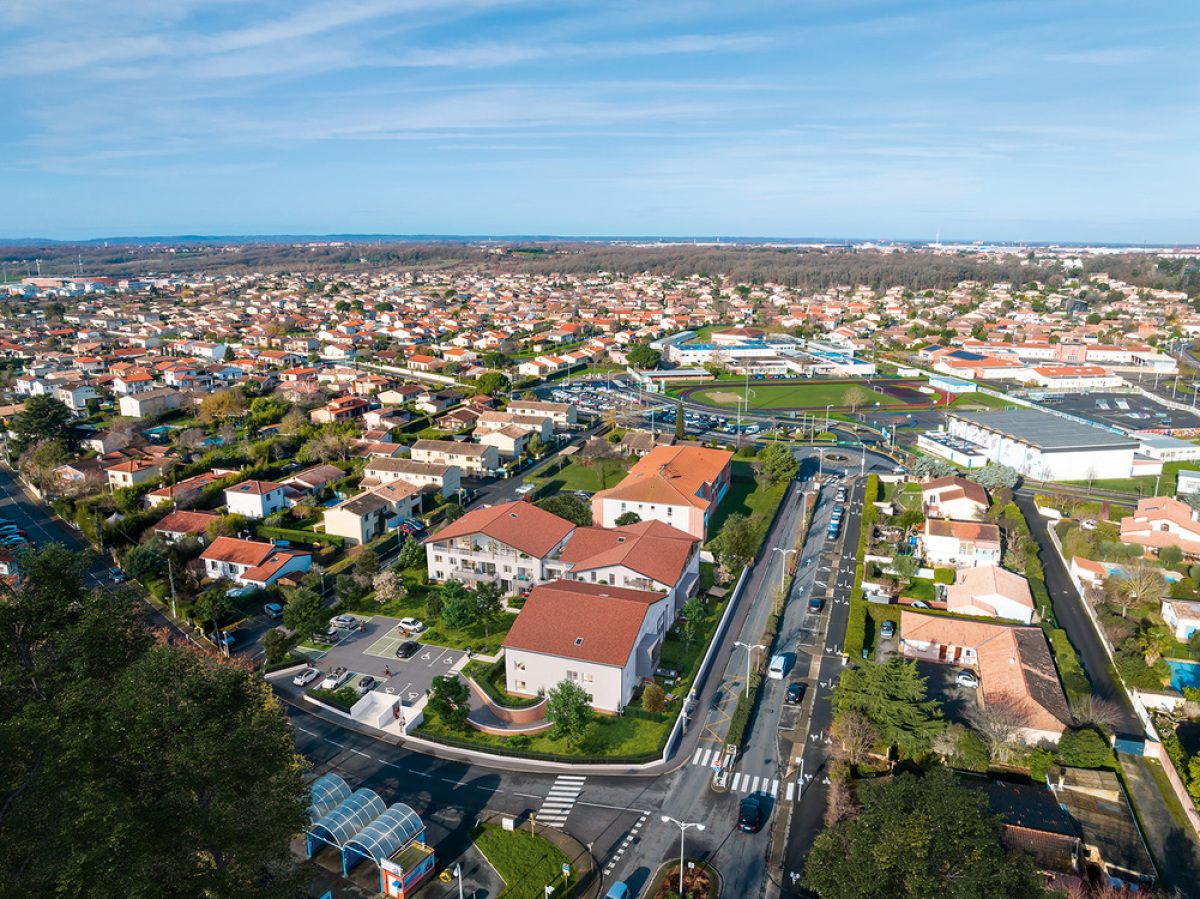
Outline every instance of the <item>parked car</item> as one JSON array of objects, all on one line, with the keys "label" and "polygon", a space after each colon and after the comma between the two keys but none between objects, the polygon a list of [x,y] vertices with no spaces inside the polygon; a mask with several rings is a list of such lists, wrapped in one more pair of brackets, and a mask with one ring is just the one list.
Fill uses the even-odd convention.
[{"label": "parked car", "polygon": [[604,899],[629,899],[630,891],[628,887],[625,883],[619,881],[612,884],[606,894]]},{"label": "parked car", "polygon": [[356,686],[357,691],[361,696],[371,691],[379,684],[373,676],[367,675],[360,680]]},{"label": "parked car", "polygon": [[320,685],[321,689],[328,690],[335,690],[342,686],[351,676],[351,672],[345,668],[338,668],[329,673]]},{"label": "parked car", "polygon": [[231,648],[235,641],[235,637],[232,633],[225,631],[219,631],[214,637],[214,642],[227,649]]},{"label": "parked car", "polygon": [[359,620],[353,616],[349,615],[340,615],[331,619],[329,623],[331,628],[335,628],[352,629],[358,627]]},{"label": "parked car", "polygon": [[785,695],[785,702],[789,704],[800,704],[802,700],[805,690],[805,685],[797,682],[789,685]]},{"label": "parked car", "polygon": [[420,644],[416,641],[410,641],[404,642],[397,647],[395,654],[398,659],[407,659],[414,655],[420,648]]},{"label": "parked car", "polygon": [[886,620],[881,623],[879,633],[882,638],[889,639],[893,637],[895,632],[894,622]]},{"label": "parked car", "polygon": [[739,806],[738,829],[743,832],[754,833],[758,831],[761,825],[761,802],[756,796],[746,796],[741,801]]},{"label": "parked car", "polygon": [[928,603],[921,600],[917,600],[912,603],[912,608],[923,609],[931,609]]},{"label": "parked car", "polygon": [[425,625],[418,619],[411,617],[407,617],[400,620],[399,627],[406,632],[410,632],[419,633],[425,630]]},{"label": "parked car", "polygon": [[262,607],[263,613],[273,620],[278,620],[282,618],[283,612],[283,606],[277,603],[267,603]]},{"label": "parked car", "polygon": [[316,680],[320,675],[320,671],[314,668],[308,668],[300,672],[293,678],[293,685],[304,687]]},{"label": "parked car", "polygon": [[811,596],[809,600],[808,605],[810,611],[820,611],[822,607],[822,600],[816,596]]},{"label": "parked car", "polygon": [[110,571],[111,578],[114,582],[119,583],[126,581],[128,576],[119,568],[115,568]]},{"label": "parked car", "polygon": [[955,681],[957,685],[966,688],[973,689],[977,688],[979,684],[979,680],[975,673],[968,670],[964,670],[957,675]]},{"label": "parked car", "polygon": [[332,645],[338,642],[341,638],[341,633],[335,629],[331,629],[325,632],[313,632],[311,637],[314,642],[328,645]]}]

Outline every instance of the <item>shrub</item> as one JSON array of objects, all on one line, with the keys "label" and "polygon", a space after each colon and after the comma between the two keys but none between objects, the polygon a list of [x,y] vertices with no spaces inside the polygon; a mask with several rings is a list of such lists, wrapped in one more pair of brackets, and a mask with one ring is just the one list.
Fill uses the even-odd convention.
[{"label": "shrub", "polygon": [[1031,778],[1038,783],[1045,782],[1049,768],[1054,764],[1054,754],[1043,747],[1036,747],[1029,755],[1028,762]]},{"label": "shrub", "polygon": [[986,746],[980,736],[972,730],[963,730],[956,743],[954,760],[961,767],[972,771],[983,772],[987,771],[990,761],[990,757]]},{"label": "shrub", "polygon": [[1065,765],[1084,768],[1111,768],[1115,766],[1115,760],[1111,748],[1102,736],[1092,729],[1065,732],[1059,743],[1058,754]]},{"label": "shrub", "polygon": [[939,568],[934,571],[934,579],[935,584],[953,584],[955,579],[955,570],[948,568]]}]

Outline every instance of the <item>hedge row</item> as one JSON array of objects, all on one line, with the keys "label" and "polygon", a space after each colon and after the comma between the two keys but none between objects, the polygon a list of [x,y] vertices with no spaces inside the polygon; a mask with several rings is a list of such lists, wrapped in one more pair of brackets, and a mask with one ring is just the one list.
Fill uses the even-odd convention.
[{"label": "hedge row", "polygon": [[1052,648],[1054,659],[1062,685],[1069,701],[1090,697],[1092,693],[1091,686],[1077,654],[1065,631],[1056,627],[1046,630]]},{"label": "hedge row", "polygon": [[[878,515],[878,508],[867,503],[864,508],[860,524],[860,531],[856,554],[857,563],[851,595],[844,650],[845,654],[852,658],[860,658],[866,641],[866,621],[868,613],[862,586],[865,575],[864,559],[867,545],[867,536]],[[865,492],[866,497],[879,496],[879,482],[877,474],[868,476]]]},{"label": "hedge row", "polygon": [[323,543],[343,548],[346,542],[344,537],[314,532],[273,527],[259,526],[257,530],[257,536],[265,538],[293,541],[303,543]]}]

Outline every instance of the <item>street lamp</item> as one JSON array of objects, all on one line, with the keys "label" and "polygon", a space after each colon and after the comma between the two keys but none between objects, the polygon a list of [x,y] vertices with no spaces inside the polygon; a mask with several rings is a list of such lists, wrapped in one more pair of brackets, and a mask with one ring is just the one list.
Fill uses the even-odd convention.
[{"label": "street lamp", "polygon": [[683,897],[683,875],[684,853],[684,842],[686,830],[693,827],[700,831],[705,831],[705,824],[696,822],[694,823],[685,823],[665,814],[660,816],[663,823],[673,823],[680,827],[681,831],[680,866],[680,877],[679,894]]},{"label": "street lamp", "polygon": [[456,863],[454,871],[454,877],[458,880],[459,892],[459,899],[464,899],[463,894],[463,890],[461,870],[461,865]]},{"label": "street lamp", "polygon": [[830,409],[833,404],[829,404],[826,408],[825,425],[825,429],[828,433],[829,427],[829,421]]},{"label": "street lamp", "polygon": [[745,647],[748,653],[747,658],[747,664],[746,687],[747,695],[749,692],[749,683],[753,651],[757,649],[765,649],[766,645],[756,644],[751,644],[740,641],[735,641],[735,646]]},{"label": "street lamp", "polygon": [[794,553],[800,551],[794,548],[792,549],[784,549],[777,547],[773,548],[773,552],[780,552],[784,553],[784,564],[781,570],[781,582],[780,589],[782,593],[784,587],[784,583],[786,572],[787,557],[789,553]]}]

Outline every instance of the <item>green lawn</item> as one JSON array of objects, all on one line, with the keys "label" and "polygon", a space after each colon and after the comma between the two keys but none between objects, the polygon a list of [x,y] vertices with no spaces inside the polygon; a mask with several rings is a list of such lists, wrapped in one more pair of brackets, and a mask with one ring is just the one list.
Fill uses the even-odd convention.
[{"label": "green lawn", "polygon": [[[1093,489],[1127,493],[1137,496],[1149,496],[1154,495],[1157,481],[1158,495],[1174,495],[1177,475],[1180,470],[1194,470],[1198,464],[1192,461],[1164,463],[1162,477],[1152,476],[1124,479],[1095,479],[1089,485]],[[1086,480],[1058,482],[1085,487],[1084,493],[1090,487]]]},{"label": "green lawn", "polygon": [[[619,465],[615,462],[588,466],[573,462],[565,465],[559,470],[553,465],[538,474],[537,480],[547,485],[546,496],[556,492],[565,492],[583,491],[594,493],[614,486],[622,480],[627,472],[623,464]],[[535,479],[529,476],[530,481]]]},{"label": "green lawn", "polygon": [[[877,401],[881,406],[903,405],[902,401],[871,389],[867,385],[848,381],[826,382],[775,383],[760,380],[751,382],[750,409],[822,409],[828,405],[848,408],[845,398],[848,390],[856,387],[870,399],[859,406],[860,410],[871,409]],[[731,384],[724,384],[695,391],[689,397],[694,401],[733,408],[738,405],[733,396],[742,397],[744,393],[744,380],[740,389]]]},{"label": "green lawn", "polygon": [[981,407],[1004,408],[1016,405],[1013,402],[978,392],[972,392],[960,395],[950,403],[950,407],[961,408]]},{"label": "green lawn", "polygon": [[730,514],[761,515],[769,522],[782,497],[786,484],[761,489],[754,475],[753,467],[749,461],[736,459],[731,463],[732,473],[730,486],[709,524],[708,531],[710,541],[718,532]]},{"label": "green lawn", "polygon": [[[475,845],[505,882],[506,886],[496,899],[545,899],[545,888],[552,885],[561,897],[570,895],[570,885],[575,882],[577,874],[566,855],[546,839],[524,831],[506,831],[499,827],[489,825],[475,832]],[[564,884],[563,865],[568,865],[570,869],[569,881]]]},{"label": "green lawn", "polygon": [[935,583],[931,579],[919,578],[914,578],[908,586],[901,591],[902,596],[931,603],[935,601],[936,597]]}]

